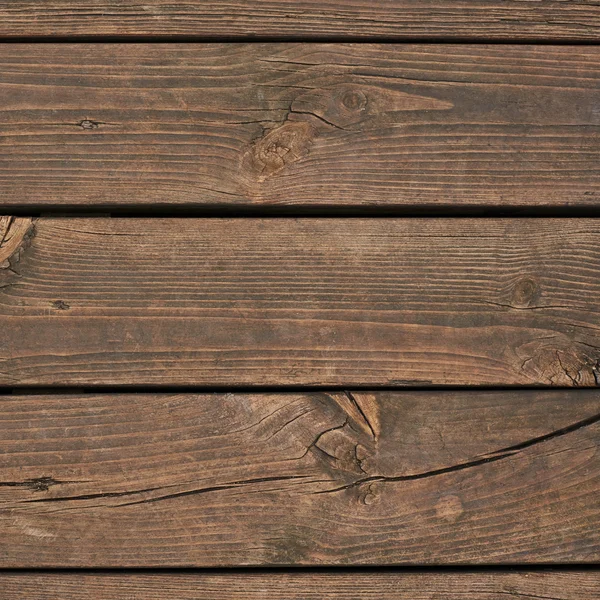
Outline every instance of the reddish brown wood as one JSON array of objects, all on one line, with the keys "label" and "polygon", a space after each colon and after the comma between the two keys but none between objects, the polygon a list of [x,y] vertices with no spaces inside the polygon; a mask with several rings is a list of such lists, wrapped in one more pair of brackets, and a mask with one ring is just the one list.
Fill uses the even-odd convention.
[{"label": "reddish brown wood", "polygon": [[[598,207],[600,196],[600,112],[597,105],[600,82],[600,48],[593,46],[531,46],[348,44],[6,44],[0,47],[0,206],[110,207],[283,207],[311,210],[321,207],[438,208],[509,207]],[[519,1],[520,6],[541,4]]]},{"label": "reddish brown wood", "polygon": [[600,221],[589,219],[42,219],[32,222],[16,218],[10,228],[19,228],[24,243],[0,263],[0,385],[202,385],[206,386],[297,385],[367,386],[372,385],[529,385],[596,386],[600,378],[600,282]]},{"label": "reddish brown wood", "polygon": [[130,567],[280,565],[596,563],[600,558],[600,392],[595,390],[475,392],[299,392],[284,394],[176,394],[4,396],[0,400],[0,567]]},{"label": "reddish brown wood", "polygon": [[161,38],[192,36],[203,38],[251,38],[256,36],[295,39],[323,37],[430,39],[548,40],[599,41],[600,15],[598,4],[592,0],[528,2],[513,0],[293,0],[235,0],[225,3],[190,0],[184,1],[146,0],[142,3],[118,0],[3,0],[0,4],[0,35],[4,37],[21,36],[65,37],[74,36],[151,36]]}]

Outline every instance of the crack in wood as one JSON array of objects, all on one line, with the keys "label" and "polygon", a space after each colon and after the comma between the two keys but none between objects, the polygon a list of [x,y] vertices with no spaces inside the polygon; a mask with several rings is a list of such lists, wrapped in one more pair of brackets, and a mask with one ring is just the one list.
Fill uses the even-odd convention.
[{"label": "crack in wood", "polygon": [[[379,482],[398,482],[419,480],[434,477],[468,469],[510,458],[527,448],[561,437],[600,422],[599,413],[548,433],[522,442],[501,448],[486,455],[454,465],[406,475],[394,476],[372,475],[332,489],[310,492],[314,494],[328,494]],[[231,481],[223,484],[170,493],[114,505],[115,508],[162,501],[189,496],[224,491],[269,482],[314,479],[308,475],[290,475],[265,477]],[[118,492],[105,492],[67,496],[23,500],[24,503],[50,503],[88,500],[100,498],[116,498],[149,493],[189,484],[182,483],[147,488],[138,490]],[[82,481],[61,481],[46,476],[18,482],[0,482],[0,486],[29,488],[33,491],[46,491],[53,485],[83,483]],[[298,460],[303,459],[313,448],[336,462],[339,458],[332,455],[318,446],[319,441],[328,433],[344,429],[350,423],[347,416],[343,423],[321,431],[309,445],[304,453]],[[359,411],[374,436],[375,432],[364,412],[351,392],[345,392],[345,395]],[[358,457],[358,444],[355,444],[354,450],[356,462],[362,472],[366,473],[362,465],[363,458]]]},{"label": "crack in wood", "polygon": [[349,484],[332,489],[319,491],[313,494],[321,494],[332,493],[358,487],[366,483],[381,482],[398,482],[424,479],[471,468],[509,458],[526,448],[563,436],[594,424],[600,421],[600,413],[544,435],[510,446],[500,449],[488,456],[451,466],[408,475],[396,476],[372,476],[358,480]]},{"label": "crack in wood", "polygon": [[344,391],[345,394],[353,405],[354,405],[361,416],[365,424],[369,430],[374,440],[378,438],[375,430],[368,417],[355,396],[349,391]]},{"label": "crack in wood", "polygon": [[[309,478],[309,476],[299,476],[278,476],[236,481],[218,485],[172,493],[145,499],[122,503],[115,505],[115,507],[121,507],[147,503],[151,503],[188,496],[208,493],[225,490],[239,488],[248,485],[254,485],[259,483],[292,480]],[[173,485],[160,486],[138,490],[119,492],[109,492],[71,496],[66,496],[25,500],[22,502],[29,503],[37,503],[60,502],[87,500],[101,498],[114,498],[142,494],[174,487],[177,487],[183,484],[171,484]]]},{"label": "crack in wood", "polygon": [[49,488],[56,485],[82,483],[87,483],[87,481],[81,480],[77,481],[69,480],[71,481],[57,480],[48,476],[44,476],[36,478],[29,479],[22,481],[0,481],[0,487],[13,487],[26,488],[35,492],[48,491]]}]

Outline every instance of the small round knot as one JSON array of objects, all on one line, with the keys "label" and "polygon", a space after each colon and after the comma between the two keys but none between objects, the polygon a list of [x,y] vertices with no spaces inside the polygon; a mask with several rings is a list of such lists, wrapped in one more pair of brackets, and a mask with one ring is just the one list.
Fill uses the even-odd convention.
[{"label": "small round knot", "polygon": [[344,93],[341,99],[343,106],[349,110],[356,111],[365,110],[367,103],[367,98],[365,94],[359,90],[349,90]]},{"label": "small round knot", "polygon": [[254,169],[259,173],[259,178],[263,180],[280,171],[287,166],[304,157],[309,152],[315,133],[313,126],[308,123],[299,121],[300,122],[287,122],[283,125],[267,133],[255,142],[253,153]]},{"label": "small round knot", "polygon": [[380,497],[375,488],[374,484],[370,484],[365,492],[362,496],[362,504],[369,506],[380,502]]},{"label": "small round knot", "polygon": [[539,290],[538,286],[534,280],[530,278],[524,278],[518,281],[514,287],[512,296],[513,302],[516,306],[528,306],[535,298]]},{"label": "small round knot", "polygon": [[59,310],[68,310],[70,309],[70,305],[66,302],[62,300],[56,300],[51,302],[51,305],[54,309]]}]

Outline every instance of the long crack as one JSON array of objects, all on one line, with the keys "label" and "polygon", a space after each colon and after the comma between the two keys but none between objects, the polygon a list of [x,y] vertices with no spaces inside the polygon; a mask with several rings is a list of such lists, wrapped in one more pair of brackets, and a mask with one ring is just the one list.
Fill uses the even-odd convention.
[{"label": "long crack", "polygon": [[328,490],[313,492],[317,494],[332,493],[361,486],[366,483],[379,482],[392,482],[411,481],[433,477],[467,469],[499,461],[511,457],[525,449],[571,433],[600,421],[600,413],[544,435],[510,446],[497,450],[491,455],[443,468],[413,474],[398,476],[381,476],[377,475],[363,478],[349,484]]},{"label": "long crack", "polygon": [[[523,450],[566,435],[600,422],[600,413],[599,413],[551,432],[495,451],[489,455],[454,465],[413,474],[394,476],[375,475],[362,478],[348,484],[331,489],[314,492],[312,494],[328,494],[358,487],[362,485],[377,482],[398,482],[419,480],[464,470],[503,460],[514,456]],[[224,484],[170,493],[143,499],[120,503],[114,506],[121,507],[149,503],[189,496],[217,492],[267,482],[312,479],[310,475],[291,475],[289,476],[275,476],[228,482]],[[31,503],[63,502],[103,498],[114,498],[138,495],[180,486],[180,483],[131,491],[94,493],[81,495],[31,499],[22,502]],[[19,482],[0,482],[0,486],[29,488],[33,491],[45,491],[52,485],[81,482],[60,481],[47,477]],[[342,429],[349,423],[347,418],[343,424],[329,428],[319,433],[300,458],[305,457],[312,448],[322,451],[318,446],[319,440],[328,432]],[[360,411],[365,416],[351,393],[346,393]]]},{"label": "long crack", "polygon": [[[279,476],[259,478],[229,482],[225,484],[171,493],[144,499],[121,503],[115,506],[119,507],[155,502],[182,497],[238,488],[248,485],[266,482],[283,481],[309,478],[310,476],[300,476]],[[131,491],[119,492],[110,492],[87,494],[72,496],[66,496],[25,500],[22,502],[31,503],[65,502],[77,500],[88,500],[100,498],[112,498],[137,495],[179,486],[178,483],[166,486],[160,486]]]}]

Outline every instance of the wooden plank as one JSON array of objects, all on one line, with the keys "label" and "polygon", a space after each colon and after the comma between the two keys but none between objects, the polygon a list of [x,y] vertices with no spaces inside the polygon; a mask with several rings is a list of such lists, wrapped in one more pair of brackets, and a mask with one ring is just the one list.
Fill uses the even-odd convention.
[{"label": "wooden plank", "polygon": [[65,600],[86,600],[91,597],[97,600],[163,600],[167,599],[190,600],[206,597],[216,600],[322,600],[346,600],[351,597],[372,600],[437,600],[448,599],[505,600],[507,595],[517,600],[545,599],[578,600],[596,600],[600,595],[600,580],[596,571],[488,572],[467,573],[447,572],[411,573],[355,571],[351,573],[311,572],[283,572],[261,573],[252,572],[219,574],[211,573],[183,573],[169,574],[147,573],[4,573],[0,575],[0,586],[11,600],[46,600],[50,597]]},{"label": "wooden plank", "polygon": [[333,565],[591,563],[600,561],[600,391],[596,390],[528,391],[365,392],[301,392],[282,394],[172,394],[5,396],[0,400],[0,567],[114,567],[284,565]]},{"label": "wooden plank", "polygon": [[0,5],[0,37],[27,36],[60,37],[85,36],[155,36],[172,39],[178,36],[209,38],[243,38],[262,37],[299,39],[321,37],[426,39],[534,40],[600,41],[600,10],[594,0],[529,2],[493,0],[418,0],[278,0],[237,0],[221,3],[192,0],[176,2],[164,0],[146,0],[142,3],[117,0],[20,0],[1,0]]},{"label": "wooden plank", "polygon": [[4,207],[48,206],[257,207],[292,206],[313,210],[325,206],[438,208],[443,207],[598,207],[600,196],[600,112],[597,105],[600,82],[600,48],[593,46],[499,46],[319,44],[128,44],[38,45],[7,44],[0,47],[0,205]]},{"label": "wooden plank", "polygon": [[261,385],[529,385],[594,386],[600,382],[600,220],[590,219],[173,219],[39,218],[35,223],[23,218],[8,220],[0,257],[0,385],[88,385],[103,384],[244,386]]}]

